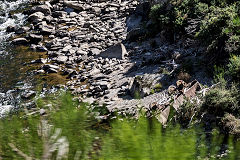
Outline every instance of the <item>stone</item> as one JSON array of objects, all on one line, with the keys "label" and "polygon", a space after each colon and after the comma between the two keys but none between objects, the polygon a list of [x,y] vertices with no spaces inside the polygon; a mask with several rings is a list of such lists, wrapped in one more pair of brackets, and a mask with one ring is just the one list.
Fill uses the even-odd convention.
[{"label": "stone", "polygon": [[134,79],[134,80],[130,86],[130,93],[132,97],[137,98],[142,98],[146,96],[150,95],[150,90],[151,92],[150,88],[152,84],[152,80],[148,79],[148,76],[144,76],[146,75],[142,76],[136,76]]},{"label": "stone", "polygon": [[36,51],[41,52],[45,52],[49,50],[45,47],[46,46],[41,45],[37,45],[36,47]]},{"label": "stone", "polygon": [[46,110],[42,108],[39,110],[39,114],[42,115],[46,114]]},{"label": "stone", "polygon": [[45,15],[50,15],[51,14],[51,10],[49,6],[45,4],[46,5],[40,5],[32,7],[32,11],[35,12],[41,12]]},{"label": "stone", "polygon": [[15,31],[16,34],[22,34],[27,32],[31,29],[30,28],[25,26],[23,27],[22,27],[16,30]]},{"label": "stone", "polygon": [[127,36],[127,40],[131,41],[135,41],[136,40],[140,37],[144,35],[146,31],[143,29],[139,27],[138,28],[134,28],[130,31],[129,31]]},{"label": "stone", "polygon": [[48,64],[46,64],[42,66],[42,69],[47,72],[50,73],[57,73],[60,68],[59,66]]},{"label": "stone", "polygon": [[102,52],[98,55],[99,57],[108,58],[124,59],[125,59],[126,54],[127,56],[127,51],[125,47],[122,43],[119,43],[117,44],[113,46],[112,46],[106,50]]},{"label": "stone", "polygon": [[60,64],[66,63],[68,59],[68,57],[66,56],[61,55],[57,57],[56,57],[55,61]]},{"label": "stone", "polygon": [[19,45],[24,45],[28,43],[27,39],[25,38],[17,38],[13,40],[12,43],[12,44]]},{"label": "stone", "polygon": [[166,106],[168,107],[164,108],[160,114],[156,116],[156,117],[160,123],[163,123],[161,124],[166,125],[169,115],[171,106],[170,108],[170,106]]},{"label": "stone", "polygon": [[42,27],[41,25],[40,32],[41,34],[46,35],[50,35],[55,33],[55,28],[51,26],[47,25],[43,25]]},{"label": "stone", "polygon": [[2,118],[8,115],[9,112],[13,109],[14,109],[14,106],[12,105],[0,105],[0,118]]},{"label": "stone", "polygon": [[139,27],[141,23],[142,19],[142,16],[141,16],[134,14],[132,15],[128,18],[126,22],[127,30],[130,31],[135,28]]},{"label": "stone", "polygon": [[90,54],[94,56],[98,55],[102,52],[100,50],[96,48],[92,48],[90,51]]},{"label": "stone", "polygon": [[6,32],[14,32],[16,30],[16,26],[9,26],[6,28]]},{"label": "stone", "polygon": [[35,44],[37,44],[43,40],[43,36],[42,35],[30,34],[29,34],[28,38],[30,43]]},{"label": "stone", "polygon": [[101,8],[97,7],[93,7],[92,9],[95,14],[97,15],[101,14]]},{"label": "stone", "polygon": [[38,23],[42,21],[45,16],[44,15],[42,12],[36,12],[32,14],[28,17],[28,21],[35,23]]},{"label": "stone", "polygon": [[40,59],[32,60],[31,62],[32,64],[39,63],[45,64],[47,61],[47,59],[41,58]]},{"label": "stone", "polygon": [[56,11],[52,12],[52,15],[54,18],[65,17],[67,16],[67,12],[61,11]]},{"label": "stone", "polygon": [[83,5],[78,3],[77,1],[64,1],[64,5],[65,5],[70,8],[72,8],[79,11],[83,11],[84,9]]},{"label": "stone", "polygon": [[73,47],[70,45],[65,46],[62,50],[62,52],[67,52]]},{"label": "stone", "polygon": [[36,94],[36,92],[31,90],[29,90],[25,91],[25,92],[21,94],[21,98],[25,99],[29,99],[33,98]]}]

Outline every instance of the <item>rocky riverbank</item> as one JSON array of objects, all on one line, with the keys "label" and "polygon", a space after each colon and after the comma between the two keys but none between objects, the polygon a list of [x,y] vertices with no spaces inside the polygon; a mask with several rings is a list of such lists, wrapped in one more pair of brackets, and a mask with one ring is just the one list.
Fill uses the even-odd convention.
[{"label": "rocky riverbank", "polygon": [[[148,18],[149,11],[151,6],[149,2],[140,3],[134,0],[118,1],[85,1],[60,1],[38,2],[32,9],[25,12],[28,16],[29,25],[18,29],[13,26],[9,26],[6,30],[13,32],[21,32],[24,36],[17,38],[11,42],[15,45],[28,45],[32,50],[37,51],[46,52],[47,58],[43,58],[37,59],[31,62],[41,64],[41,67],[34,72],[37,74],[58,74],[67,78],[66,86],[82,101],[90,103],[96,103],[100,105],[106,105],[110,111],[118,111],[133,114],[142,107],[149,109],[156,104],[163,106],[167,105],[171,99],[172,95],[172,91],[178,90],[175,96],[179,97],[179,86],[185,84],[183,88],[190,89],[195,86],[194,90],[192,94],[200,90],[192,83],[186,84],[196,79],[202,84],[210,84],[210,79],[204,70],[201,63],[201,56],[204,51],[204,49],[195,44],[189,44],[184,40],[180,40],[175,43],[168,43],[161,33],[151,37],[146,36],[151,32],[152,21]],[[177,86],[171,86],[177,82]]]}]

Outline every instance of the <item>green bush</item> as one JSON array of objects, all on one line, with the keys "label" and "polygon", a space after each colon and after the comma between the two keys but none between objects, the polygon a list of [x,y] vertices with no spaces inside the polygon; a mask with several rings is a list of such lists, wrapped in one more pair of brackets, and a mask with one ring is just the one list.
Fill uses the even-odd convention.
[{"label": "green bush", "polygon": [[240,30],[240,11],[239,7],[240,2],[232,0],[170,0],[165,3],[154,5],[151,9],[150,13],[150,17],[154,23],[157,27],[159,32],[166,33],[166,38],[171,40],[175,40],[177,34],[180,37],[188,37],[194,34],[196,39],[201,41],[207,48],[207,55],[211,54],[211,60],[217,61],[229,57],[230,54],[238,54],[240,50]]},{"label": "green bush", "polygon": [[[92,144],[96,135],[96,130],[93,129],[93,125],[98,122],[87,112],[88,110],[82,104],[80,107],[78,103],[73,101],[71,95],[63,93],[60,97],[56,97],[50,100],[46,100],[42,99],[37,101],[37,106],[41,108],[52,107],[48,109],[47,115],[43,116],[39,116],[39,114],[26,116],[22,113],[15,115],[10,116],[0,121],[0,156],[5,160],[20,159],[24,158],[23,156],[14,150],[15,147],[29,157],[37,159],[45,159],[42,157],[46,156],[50,159],[57,159],[60,150],[63,152],[64,149],[67,153],[64,159],[67,157],[70,159],[74,159],[77,154],[80,159],[87,159],[92,149]],[[48,152],[49,150],[53,150],[52,152]]]},{"label": "green bush", "polygon": [[195,136],[195,131],[191,130],[181,132],[179,126],[169,129],[162,129],[162,125],[158,121],[154,119],[149,119],[142,117],[138,120],[128,119],[126,118],[122,119],[118,119],[111,124],[112,128],[109,135],[104,138],[103,143],[101,158],[99,159],[109,159],[114,160],[127,159],[136,160],[165,159],[194,159],[195,150],[194,146],[196,145]]},{"label": "green bush", "polygon": [[232,77],[234,81],[240,82],[240,56],[232,55],[234,56],[231,56],[229,64],[226,66],[228,66],[228,70],[227,74],[231,76]]},{"label": "green bush", "polygon": [[238,90],[235,88],[230,89],[220,88],[217,88],[210,90],[204,98],[204,101],[202,105],[202,109],[206,110],[210,113],[214,114],[218,116],[223,116],[226,112],[229,113],[238,113],[239,106],[239,102]]}]

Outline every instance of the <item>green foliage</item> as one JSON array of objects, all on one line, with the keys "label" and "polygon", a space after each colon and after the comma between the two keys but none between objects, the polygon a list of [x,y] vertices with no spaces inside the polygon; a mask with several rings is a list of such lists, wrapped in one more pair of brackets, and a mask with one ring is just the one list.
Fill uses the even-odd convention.
[{"label": "green foliage", "polygon": [[240,82],[240,56],[232,55],[230,59],[230,61],[228,65],[228,70],[227,74],[231,76],[233,79],[234,80],[238,82]]},{"label": "green foliage", "polygon": [[[81,157],[80,155],[81,160],[86,158],[88,153],[91,148],[91,144],[93,140],[95,132],[92,128],[95,123],[97,123],[97,122],[88,112],[87,114],[87,110],[85,106],[78,106],[77,102],[72,101],[72,97],[69,93],[65,95],[60,97],[61,102],[58,102],[57,106],[60,110],[54,113],[53,113],[49,119],[50,123],[54,125],[55,128],[61,128],[62,130],[62,135],[67,137],[70,146],[69,147],[69,156],[67,156],[71,159],[74,159],[75,154],[80,151],[81,153]],[[78,139],[76,142],[76,137],[78,137]]]},{"label": "green foliage", "polygon": [[164,30],[168,35],[164,35],[168,38],[170,35],[171,39],[175,39],[176,35],[188,37],[195,33],[195,38],[201,41],[206,45],[208,53],[212,55],[210,60],[218,60],[224,58],[228,56],[232,53],[234,54],[238,54],[240,50],[240,12],[240,8],[239,6],[240,2],[232,0],[170,0],[164,3],[162,1],[161,3],[153,6],[150,13],[150,17],[159,30],[158,31]]},{"label": "green foliage", "polygon": [[[72,101],[72,96],[69,94],[62,94],[61,96],[53,99],[49,100],[44,99],[38,100],[37,105],[42,108],[51,107],[51,114],[44,116],[44,117],[37,115],[22,116],[22,113],[5,118],[7,119],[0,120],[0,156],[4,159],[19,159],[23,158],[20,155],[13,151],[9,144],[10,143],[14,144],[21,151],[31,157],[37,158],[41,158],[44,153],[45,146],[44,141],[46,141],[43,135],[39,135],[39,125],[42,124],[42,121],[47,121],[51,127],[53,128],[49,130],[49,135],[46,137],[54,136],[57,129],[61,129],[61,136],[66,137],[69,144],[69,151],[68,155],[69,159],[74,159],[76,153],[82,153],[78,156],[82,159],[86,159],[91,149],[94,138],[96,131],[92,127],[97,121],[88,113],[85,106],[81,106],[76,102]],[[56,151],[53,154],[51,159],[55,159],[57,154]],[[47,123],[42,126],[47,128]]]},{"label": "green foliage", "polygon": [[[42,99],[37,101],[37,106],[43,108],[48,108],[47,113],[43,116],[36,114],[26,116],[24,113],[19,112],[18,115],[13,115],[0,120],[0,158],[5,160],[24,159],[19,153],[20,150],[29,157],[34,157],[34,159],[44,159],[43,156],[46,151],[46,144],[53,144],[57,145],[58,139],[64,136],[69,143],[69,151],[67,157],[61,159],[118,159],[137,159],[141,160],[160,159],[179,159],[183,160],[200,159],[216,159],[222,149],[223,144],[227,144],[231,153],[221,159],[236,159],[239,155],[238,149],[240,144],[236,142],[233,146],[232,138],[226,141],[224,137],[214,130],[208,140],[200,128],[183,129],[178,125],[173,125],[165,128],[154,118],[147,118],[141,115],[138,120],[126,117],[122,118],[119,117],[113,120],[109,121],[110,125],[104,131],[95,126],[100,123],[91,115],[93,115],[87,107],[72,100],[71,94],[63,94],[58,97],[48,97],[48,99]],[[236,89],[233,88],[230,94],[228,90],[218,93],[214,91],[208,94],[212,97],[217,97],[221,94],[221,99],[237,96]],[[216,99],[210,100],[212,106],[219,107],[225,103],[223,99],[218,103]],[[193,109],[192,103],[187,103],[182,107],[188,111]],[[47,159],[57,159],[58,151],[53,150],[52,155]],[[39,133],[47,131],[48,136],[44,136]],[[12,148],[10,143],[14,145],[18,150]],[[230,100],[227,106],[233,106]],[[47,147],[47,151],[52,150]],[[48,125],[42,122],[48,122]],[[43,130],[39,129],[41,125]],[[50,128],[49,131],[44,129]],[[235,102],[234,97],[232,102]],[[236,150],[236,153],[233,147],[234,146]],[[57,130],[59,131],[57,135]]]},{"label": "green foliage", "polygon": [[125,119],[118,119],[111,124],[112,128],[109,135],[105,137],[103,141],[104,143],[102,149],[101,159],[140,159],[177,159],[181,156],[181,159],[194,159],[195,148],[191,146],[195,146],[195,135],[194,131],[190,130],[187,132],[181,132],[179,126],[169,129],[162,129],[162,125],[158,121],[154,119],[148,119],[140,116],[140,119],[136,120],[124,118]]},{"label": "green foliage", "polygon": [[195,113],[199,112],[200,111],[200,107],[198,105],[197,106],[195,101],[191,102],[192,101],[188,100],[186,101],[179,107],[179,111],[177,112],[177,116],[178,122],[182,125],[180,126],[187,127],[190,125],[193,120]]},{"label": "green foliage", "polygon": [[20,157],[10,148],[9,143],[13,143],[20,149],[25,153],[29,153],[29,156],[40,157],[42,153],[42,143],[39,136],[38,137],[37,129],[37,125],[39,121],[39,117],[18,118],[22,115],[15,115],[0,121],[0,156],[4,159],[19,159],[23,157]]},{"label": "green foliage", "polygon": [[204,99],[204,102],[202,106],[202,109],[206,110],[210,113],[214,114],[218,116],[223,116],[225,112],[233,113],[237,113],[239,108],[239,96],[237,96],[239,92],[238,91],[237,89],[233,87],[234,88],[229,89],[221,88],[217,88],[210,90],[207,94]]}]

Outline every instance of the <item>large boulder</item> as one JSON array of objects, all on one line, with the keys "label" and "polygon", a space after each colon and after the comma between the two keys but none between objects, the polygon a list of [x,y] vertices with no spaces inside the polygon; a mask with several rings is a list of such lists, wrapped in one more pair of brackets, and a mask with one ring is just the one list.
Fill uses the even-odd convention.
[{"label": "large boulder", "polygon": [[98,55],[99,57],[108,58],[114,58],[121,59],[125,59],[126,54],[127,56],[127,51],[125,47],[122,43],[118,43],[120,44],[117,44],[113,46],[112,46],[106,50],[102,52]]},{"label": "large boulder", "polygon": [[29,34],[28,38],[30,41],[30,43],[35,44],[37,44],[43,40],[43,36],[42,35],[30,34]]},{"label": "large boulder", "polygon": [[13,40],[12,43],[12,44],[17,45],[23,45],[28,43],[27,39],[25,38],[17,38]]},{"label": "large boulder", "polygon": [[133,81],[131,85],[130,86],[130,93],[132,97],[137,98],[142,98],[146,96],[150,95],[151,89],[151,88],[153,81],[148,75],[144,75],[142,76],[136,76]]},{"label": "large boulder", "polygon": [[38,28],[40,28],[40,33],[44,35],[48,35],[55,34],[55,28],[53,26],[47,25],[42,25]]},{"label": "large boulder", "polygon": [[32,14],[28,17],[28,21],[35,23],[38,23],[42,21],[45,16],[44,15],[42,12],[36,12]]},{"label": "large boulder", "polygon": [[83,5],[78,3],[77,1],[64,1],[64,5],[65,5],[70,8],[72,8],[79,11],[83,11],[84,9]]},{"label": "large boulder", "polygon": [[46,5],[42,5],[34,6],[32,9],[33,12],[42,12],[45,16],[46,14],[46,16],[51,14],[51,10],[49,6],[45,4]]}]

